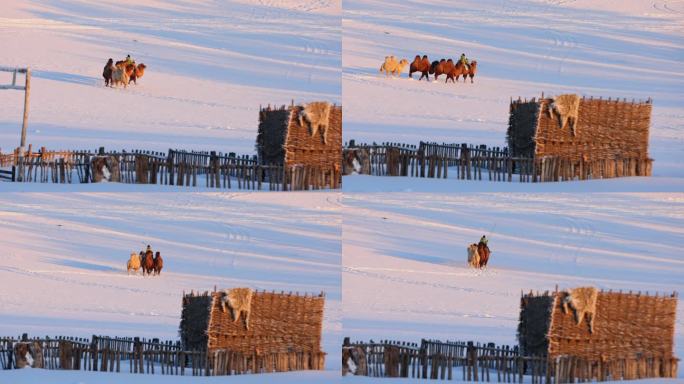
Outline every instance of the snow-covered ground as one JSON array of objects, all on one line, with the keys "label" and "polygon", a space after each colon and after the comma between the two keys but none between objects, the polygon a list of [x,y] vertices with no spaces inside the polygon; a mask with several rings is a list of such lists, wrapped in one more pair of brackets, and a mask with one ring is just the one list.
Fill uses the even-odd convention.
[{"label": "snow-covered ground", "polygon": [[[341,335],[341,217],[339,193],[289,193],[285,194],[245,193],[21,193],[0,193],[0,335],[15,336],[27,331],[31,335],[89,336],[93,334],[152,337],[177,339],[183,291],[244,286],[260,289],[326,293],[323,348],[328,354],[326,366],[337,374],[339,370]],[[128,276],[125,269],[129,253],[142,249],[147,243],[161,252],[166,264],[160,277]],[[16,373],[0,373],[0,383],[14,382]]]},{"label": "snow-covered ground", "polygon": [[[420,338],[516,344],[520,292],[555,290],[589,284],[602,288],[666,293],[684,292],[684,261],[681,250],[684,239],[684,193],[618,193],[584,194],[502,192],[481,194],[409,193],[345,193],[343,200],[343,332],[354,340],[385,339],[420,342]],[[477,271],[466,267],[466,247],[484,234],[488,235],[492,254],[487,271]],[[675,340],[677,356],[684,356],[684,305],[678,305]]]},{"label": "snow-covered ground", "polygon": [[[381,0],[346,0],[343,9],[343,68],[344,138],[365,142],[399,142],[416,144],[420,141],[483,144],[504,147],[510,98],[539,96],[570,92],[588,96],[654,100],[650,141],[650,156],[655,159],[653,175],[684,178],[684,2],[659,0],[578,0],[574,1],[534,0],[421,0],[403,1]],[[412,61],[415,55],[427,54],[431,60],[449,57],[457,59],[462,52],[479,63],[475,83],[445,84],[408,79],[408,68],[401,78],[388,79],[377,72],[385,56],[392,55]]]},{"label": "snow-covered ground", "polygon": [[[667,384],[684,383],[684,379],[645,379],[637,381],[640,384]],[[376,383],[379,381],[377,379],[368,377],[356,377],[348,376],[345,378],[348,382],[361,383]],[[398,382],[404,384],[423,384],[427,381],[423,379],[386,379],[383,381],[392,382]],[[624,383],[624,381],[607,381],[605,382],[600,382],[603,384]],[[449,383],[469,383],[457,379],[453,381],[449,381]]]},{"label": "snow-covered ground", "polygon": [[295,384],[322,383],[332,383],[342,381],[338,371],[311,371],[280,373],[275,374],[208,377],[190,377],[151,375],[144,375],[113,373],[64,371],[48,371],[40,369],[18,371],[9,371],[3,374],[8,383],[17,384],[33,384],[37,383],[46,384],[116,384],[124,382],[131,384],[211,384],[228,382],[232,384],[289,383]]},{"label": "snow-covered ground", "polygon": [[456,170],[449,169],[449,179],[416,178],[410,177],[381,177],[365,175],[352,175],[343,177],[343,188],[345,193],[366,192],[420,192],[443,193],[482,192],[546,192],[571,193],[634,192],[684,192],[684,178],[676,177],[629,177],[594,180],[562,182],[524,183],[518,182],[515,174],[513,182],[499,182],[484,180],[455,180]]},{"label": "snow-covered ground", "polygon": [[[253,153],[260,105],[327,100],[339,103],[341,99],[341,0],[249,0],[229,1],[177,0],[166,1],[106,0],[101,1],[29,0],[7,0],[0,7],[0,66],[30,66],[33,70],[29,126],[27,142],[53,149],[93,149],[97,148],[165,150],[175,148]],[[0,91],[0,148],[5,152],[18,146],[23,104],[23,91]],[[108,58],[123,59],[128,54],[148,67],[139,84],[125,89],[105,89],[101,73]],[[11,74],[0,72],[0,85],[11,82]]]}]

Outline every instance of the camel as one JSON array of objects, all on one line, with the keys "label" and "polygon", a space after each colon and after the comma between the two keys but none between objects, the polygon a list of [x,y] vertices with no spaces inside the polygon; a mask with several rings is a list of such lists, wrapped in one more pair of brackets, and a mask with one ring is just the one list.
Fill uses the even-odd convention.
[{"label": "camel", "polygon": [[434,79],[437,80],[440,75],[445,74],[447,77],[445,82],[448,82],[450,78],[455,83],[454,72],[456,66],[455,66],[452,59],[442,59],[439,61],[434,61],[431,65],[429,74],[434,74]]},{"label": "camel", "polygon": [[163,259],[161,256],[159,251],[157,251],[155,256],[153,260],[153,275],[160,275],[163,268]]},{"label": "camel", "polygon": [[434,75],[434,79],[435,81],[439,78],[437,77],[442,74],[442,70],[443,64],[447,61],[444,59],[439,60],[441,61],[433,61],[430,66],[429,73],[429,74]]},{"label": "camel", "polygon": [[380,68],[380,72],[384,71],[387,77],[391,75],[400,76],[404,68],[409,64],[406,59],[402,59],[398,62],[394,56],[386,56],[384,61]]},{"label": "camel", "polygon": [[486,243],[480,242],[477,246],[478,253],[480,256],[480,262],[479,267],[484,269],[487,265],[491,252]]},{"label": "camel", "polygon": [[137,85],[137,79],[140,79],[144,74],[146,67],[145,63],[141,63],[134,67],[134,69],[130,76],[129,83],[129,85],[131,81],[135,84]]},{"label": "camel", "polygon": [[110,83],[113,86],[117,86],[115,85],[122,84],[126,89],[128,84],[130,77],[125,68],[113,67],[111,68],[112,72],[112,79]]},{"label": "camel", "polygon": [[234,288],[225,290],[221,299],[221,305],[223,312],[227,312],[227,308],[230,309],[234,322],[238,321],[242,312],[246,312],[245,319],[245,323],[246,329],[249,329],[249,322],[253,292],[250,288]]},{"label": "camel", "polygon": [[398,76],[396,77],[400,77],[401,74],[406,66],[409,65],[408,60],[404,59],[401,59],[395,68],[395,69],[392,73],[392,74]]},{"label": "camel", "polygon": [[470,76],[471,83],[473,83],[473,79],[477,71],[477,62],[478,61],[475,60],[471,61],[468,67],[469,68],[464,68],[462,73],[464,84],[466,80],[466,77]]},{"label": "camel", "polygon": [[152,250],[151,250],[148,245],[148,248],[143,257],[142,261],[143,275],[149,275],[154,273],[154,256]]},{"label": "camel", "polygon": [[114,59],[110,58],[109,59],[103,70],[103,77],[105,82],[105,86],[109,86],[112,82],[112,72],[114,68],[113,64],[113,60]]},{"label": "camel", "polygon": [[474,268],[479,268],[480,266],[480,256],[478,252],[478,245],[474,243],[467,247],[467,255],[468,265]]},{"label": "camel", "polygon": [[132,252],[130,256],[130,258],[127,263],[127,271],[129,275],[132,269],[136,275],[137,271],[141,268],[141,259],[139,255],[134,252]]},{"label": "camel", "polygon": [[115,66],[118,68],[125,68],[126,64],[127,64],[127,60],[120,60],[115,63]]},{"label": "camel", "polygon": [[446,82],[447,84],[450,78],[454,84],[455,82],[454,74],[455,66],[452,59],[447,59],[442,68],[443,73],[447,76]]},{"label": "camel", "polygon": [[460,61],[458,61],[454,66],[451,72],[452,78],[456,80],[456,83],[461,75],[465,77],[467,73],[467,70],[465,64]]},{"label": "camel", "polygon": [[427,55],[423,55],[422,59],[419,55],[416,55],[413,62],[410,65],[409,72],[409,76],[411,79],[414,72],[420,72],[421,74],[419,81],[424,77],[428,80],[430,79],[428,74],[430,70],[431,65]]}]

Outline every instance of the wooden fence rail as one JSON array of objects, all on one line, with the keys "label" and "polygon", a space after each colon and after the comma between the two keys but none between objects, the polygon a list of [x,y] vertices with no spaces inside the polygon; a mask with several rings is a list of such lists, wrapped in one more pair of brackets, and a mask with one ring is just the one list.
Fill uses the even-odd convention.
[{"label": "wooden fence rail", "polygon": [[60,337],[54,338],[29,338],[25,335],[20,338],[0,338],[0,369],[16,369],[16,363],[13,346],[19,342],[38,343],[42,356],[42,363],[40,368],[49,369],[113,372],[127,371],[136,374],[151,374],[193,376],[215,376],[254,373],[281,372],[299,370],[323,370],[324,353],[311,352],[306,350],[264,354],[244,354],[224,349],[192,351],[183,350],[178,342],[113,337],[94,336],[90,339]]},{"label": "wooden fence rail", "polygon": [[422,340],[420,346],[410,343],[391,341],[382,341],[378,343],[348,343],[343,346],[343,361],[346,355],[353,359],[357,368],[355,374],[374,377],[394,377],[485,382],[492,381],[510,383],[556,384],[580,382],[626,380],[648,378],[677,378],[678,359],[672,357],[654,356],[635,356],[607,361],[603,360],[591,360],[570,356],[551,358],[544,356],[520,356],[518,347],[497,346],[492,343],[484,344],[469,342],[444,342],[428,340]]},{"label": "wooden fence rail", "polygon": [[599,159],[589,161],[550,156],[538,158],[511,157],[507,148],[488,148],[484,146],[427,143],[422,141],[417,149],[406,144],[358,145],[345,149],[345,160],[349,151],[364,151],[368,164],[364,169],[368,169],[371,175],[380,176],[400,176],[430,178],[453,178],[461,180],[474,180],[534,182],[549,182],[596,179],[632,176],[649,176],[652,170],[652,159],[632,157]]}]

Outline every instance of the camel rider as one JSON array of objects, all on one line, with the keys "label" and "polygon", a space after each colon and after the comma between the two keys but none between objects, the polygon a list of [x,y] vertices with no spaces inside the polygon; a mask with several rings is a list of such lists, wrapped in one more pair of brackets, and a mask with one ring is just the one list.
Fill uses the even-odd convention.
[{"label": "camel rider", "polygon": [[126,60],[126,65],[129,65],[134,64],[134,60],[133,60],[130,55],[131,54],[127,55],[126,59],[125,62]]},{"label": "camel rider", "polygon": [[488,247],[488,240],[485,235],[483,235],[480,240],[480,244],[481,243]]},{"label": "camel rider", "polygon": [[469,70],[469,62],[465,54],[466,53],[462,53],[462,54],[460,57],[459,61],[464,65],[467,70]]}]

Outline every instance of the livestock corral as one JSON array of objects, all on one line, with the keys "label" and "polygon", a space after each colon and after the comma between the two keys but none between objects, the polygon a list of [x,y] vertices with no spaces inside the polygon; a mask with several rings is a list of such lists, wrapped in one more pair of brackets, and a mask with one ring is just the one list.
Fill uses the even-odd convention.
[{"label": "livestock corral", "polygon": [[366,144],[357,144],[352,140],[345,147],[343,155],[343,175],[359,174],[437,178],[449,178],[451,173],[455,179],[468,180],[538,182],[584,180],[632,176],[651,176],[653,160],[648,156],[648,142],[652,101],[639,102],[622,100],[586,98],[575,95],[561,95],[555,98],[525,99],[511,100],[507,141],[508,147],[473,146],[468,144],[420,142],[418,146],[400,143]]},{"label": "livestock corral", "polygon": [[305,105],[296,105],[260,108],[259,119],[259,126],[256,146],[259,159],[261,163],[283,166],[287,168],[305,167],[319,170],[320,175],[324,177],[323,183],[336,185],[340,172],[340,162],[342,151],[342,107],[325,102],[312,102]]},{"label": "livestock corral", "polygon": [[626,380],[648,378],[676,378],[679,359],[674,356],[673,347],[677,293],[654,296],[642,293],[604,292],[592,287],[581,287],[562,291],[522,294],[517,346],[498,346],[492,343],[422,340],[420,344],[391,341],[350,343],[346,338],[343,348],[343,373],[379,377],[405,377],[448,380],[514,382],[523,383],[529,379],[533,383],[561,383]]},{"label": "livestock corral", "polygon": [[44,148],[35,151],[31,145],[23,152],[19,147],[10,153],[0,153],[0,180],[17,182],[90,183],[103,181],[136,184],[154,184],[213,188],[281,191],[300,190],[338,189],[341,182],[340,168],[341,148],[341,107],[320,102],[280,109],[265,108],[260,111],[260,125],[257,141],[258,155],[239,155],[214,151],[190,151],[169,149],[167,153],[145,150],[120,151],[90,150],[71,150],[51,151]]},{"label": "livestock corral", "polygon": [[316,295],[254,291],[242,288],[216,292],[184,295],[180,329],[181,341],[185,348],[204,350],[221,355],[227,351],[238,352],[248,357],[249,363],[255,366],[262,366],[268,371],[301,370],[319,370],[324,368],[325,354],[321,349],[322,326],[325,297],[323,293]]},{"label": "livestock corral", "polygon": [[637,356],[653,358],[666,364],[674,358],[674,340],[677,293],[666,295],[650,295],[643,293],[601,291],[591,287],[582,287],[571,290],[548,292],[541,294],[529,293],[522,296],[518,336],[523,353],[536,355],[545,354],[552,358],[565,355],[571,355],[587,359],[604,360],[611,360]]},{"label": "livestock corral", "polygon": [[89,339],[68,337],[46,337],[30,338],[25,334],[18,338],[10,337],[0,338],[0,369],[19,369],[27,367],[50,369],[173,375],[214,376],[324,369],[325,354],[320,347],[322,328],[324,293],[316,295],[254,291],[247,288],[234,288],[226,291],[183,294],[180,339],[172,341],[147,340],[143,338],[93,336]]}]

